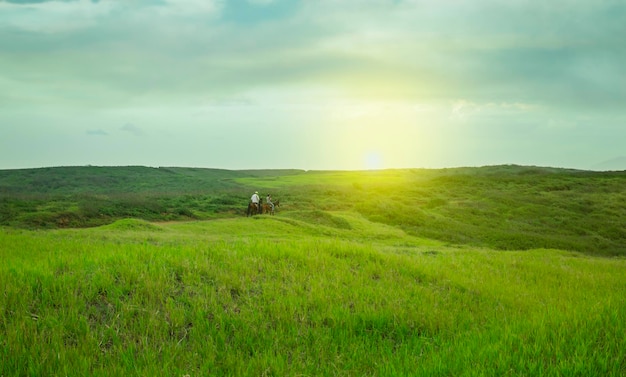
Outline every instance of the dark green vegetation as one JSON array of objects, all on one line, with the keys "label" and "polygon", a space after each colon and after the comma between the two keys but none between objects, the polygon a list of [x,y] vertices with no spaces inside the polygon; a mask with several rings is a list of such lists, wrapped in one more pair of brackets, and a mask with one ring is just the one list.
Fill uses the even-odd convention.
[{"label": "dark green vegetation", "polygon": [[[0,376],[489,376],[626,376],[626,244],[624,232],[626,178],[624,173],[598,173],[512,166],[473,169],[396,170],[369,172],[231,171],[201,169],[99,168],[95,167],[0,171],[2,221],[0,238]],[[249,194],[270,192],[282,202],[276,216],[244,217]]]},{"label": "dark green vegetation", "polygon": [[[237,178],[265,175],[264,171],[247,172],[212,169],[177,168],[117,167],[60,167],[50,168],[0,171],[0,224],[16,227],[38,228],[91,227],[110,223],[118,219],[131,217],[154,221],[201,219],[240,215],[249,197],[251,188],[233,182]],[[274,174],[292,174],[290,170],[276,170]]]},{"label": "dark green vegetation", "polygon": [[0,171],[0,225],[27,228],[89,227],[107,224],[128,217],[154,221],[193,220],[243,216],[249,195],[255,190],[270,191],[282,204],[281,212],[288,217],[299,217],[312,223],[333,222],[331,211],[356,211],[372,221],[398,227],[409,234],[441,240],[454,244],[467,244],[502,249],[555,248],[607,255],[626,255],[626,172],[591,172],[519,166],[495,166],[491,167],[432,170],[396,170],[361,172],[307,172],[294,170],[234,171],[210,169],[123,167],[72,167]]}]

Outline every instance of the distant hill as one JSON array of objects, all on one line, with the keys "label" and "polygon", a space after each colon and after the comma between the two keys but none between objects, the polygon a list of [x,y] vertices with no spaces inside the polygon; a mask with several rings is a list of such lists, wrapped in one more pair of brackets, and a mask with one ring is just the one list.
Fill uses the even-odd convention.
[{"label": "distant hill", "polygon": [[0,227],[31,228],[73,228],[103,226],[127,218],[159,222],[220,219],[246,216],[251,193],[255,191],[271,192],[275,200],[281,201],[275,218],[289,222],[295,218],[316,226],[316,231],[325,234],[328,227],[349,230],[349,226],[338,219],[336,214],[346,213],[395,228],[410,235],[447,242],[506,250],[523,250],[537,248],[553,248],[605,255],[626,255],[626,230],[622,224],[626,214],[626,171],[590,171],[531,166],[500,165],[441,169],[392,169],[376,171],[231,170],[175,167],[150,168],[138,166],[116,167],[66,167],[12,170],[0,170]]},{"label": "distant hill", "polygon": [[[163,167],[156,168],[137,166],[103,167],[97,166],[76,166],[74,167],[55,167],[32,169],[0,170],[0,194],[57,195],[74,195],[83,193],[94,194],[122,194],[126,193],[153,194],[173,194],[205,192],[211,192],[242,186],[233,183],[233,179],[245,177],[260,177],[268,175],[268,171],[262,170],[236,171],[231,170],[199,168]],[[286,171],[275,170],[274,174],[280,173],[285,175],[297,173],[293,171]]]},{"label": "distant hill", "polygon": [[597,164],[591,167],[591,170],[600,171],[622,171],[626,170],[626,156],[621,156]]}]

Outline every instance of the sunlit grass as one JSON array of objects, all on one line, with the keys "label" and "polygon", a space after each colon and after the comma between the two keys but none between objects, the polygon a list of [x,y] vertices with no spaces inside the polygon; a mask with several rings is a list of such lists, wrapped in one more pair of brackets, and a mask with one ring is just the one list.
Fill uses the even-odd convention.
[{"label": "sunlit grass", "polygon": [[33,229],[87,227],[99,226],[130,217],[153,221],[184,221],[243,217],[252,191],[270,193],[281,204],[277,211],[283,221],[299,220],[313,226],[324,224],[336,229],[343,220],[334,213],[355,213],[370,221],[394,227],[412,236],[434,239],[447,243],[505,250],[547,248],[571,250],[597,255],[626,255],[626,228],[622,226],[626,211],[626,174],[615,172],[597,173],[561,169],[513,166],[494,166],[481,168],[376,170],[372,171],[319,171],[279,170],[231,171],[183,168],[63,168],[2,172],[3,185],[0,189],[8,194],[0,199],[0,224]]},{"label": "sunlit grass", "polygon": [[373,223],[353,213],[321,214],[314,212],[290,217],[221,220],[172,224],[155,224],[129,219],[105,227],[85,230],[23,231],[4,229],[0,232],[0,315],[0,375],[458,375],[621,375],[625,372],[626,260],[598,258],[558,250],[500,251],[476,248],[461,248],[413,237],[393,227]]},{"label": "sunlit grass", "polygon": [[[142,192],[137,182],[134,194],[58,196],[0,198],[0,219],[4,224],[43,227],[106,225],[94,228],[31,231],[0,227],[0,376],[19,375],[380,375],[471,376],[475,375],[616,376],[625,375],[626,261],[621,257],[598,257],[624,255],[626,235],[621,219],[626,215],[625,176],[618,174],[586,174],[541,168],[493,167],[477,169],[309,172],[289,171],[222,172],[188,169],[158,169],[146,187],[168,187],[169,193]],[[276,216],[245,217],[243,210],[251,188],[269,191],[282,202]],[[50,190],[60,190],[69,177],[62,174],[44,179]],[[113,180],[119,189],[124,176],[98,168],[99,181]],[[63,170],[91,183],[88,169]],[[197,191],[207,183],[213,191]]]},{"label": "sunlit grass", "polygon": [[348,186],[357,187],[365,185],[370,186],[395,187],[401,184],[407,183],[413,176],[406,173],[410,170],[394,169],[385,169],[387,170],[355,171],[310,171],[292,175],[282,176],[250,177],[238,178],[234,180],[252,187],[285,188],[291,186],[311,185],[320,186]]}]

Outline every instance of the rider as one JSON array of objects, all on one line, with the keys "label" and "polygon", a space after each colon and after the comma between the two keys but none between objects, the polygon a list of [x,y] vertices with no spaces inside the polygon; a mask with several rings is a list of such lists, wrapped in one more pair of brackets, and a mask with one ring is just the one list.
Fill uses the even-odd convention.
[{"label": "rider", "polygon": [[268,203],[271,207],[272,214],[274,211],[274,205],[271,198],[271,196],[268,192],[266,199],[267,205]]},{"label": "rider", "polygon": [[258,191],[255,191],[251,198],[251,202],[257,206],[257,209],[260,209],[259,202],[260,204],[260,198],[258,194]]}]

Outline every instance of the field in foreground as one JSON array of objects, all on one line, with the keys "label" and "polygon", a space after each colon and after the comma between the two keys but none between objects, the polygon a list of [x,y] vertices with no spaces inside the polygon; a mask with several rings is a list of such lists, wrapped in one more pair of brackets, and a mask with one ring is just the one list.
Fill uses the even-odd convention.
[{"label": "field in foreground", "polygon": [[620,376],[626,374],[626,260],[552,249],[501,250],[429,240],[352,211],[304,210],[273,217],[237,218],[179,223],[155,223],[127,219],[91,229],[32,230],[0,228],[0,376],[162,375],[341,376],[393,375],[456,376],[500,375],[505,376]]},{"label": "field in foreground", "polygon": [[[617,376],[626,375],[626,226],[626,172],[590,172],[515,166],[429,170],[414,169],[364,172],[232,171],[209,169],[122,167],[74,167],[0,171],[0,376],[168,375],[335,376],[395,375],[454,376],[494,375],[515,376]],[[276,216],[244,217],[244,207],[253,191],[269,192],[282,203]]]}]

